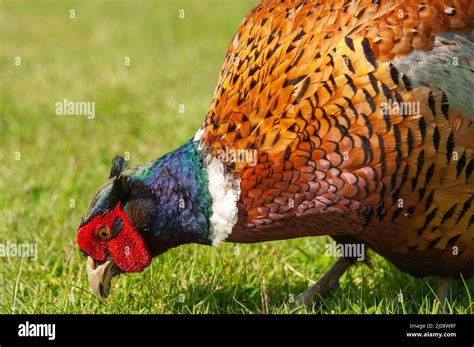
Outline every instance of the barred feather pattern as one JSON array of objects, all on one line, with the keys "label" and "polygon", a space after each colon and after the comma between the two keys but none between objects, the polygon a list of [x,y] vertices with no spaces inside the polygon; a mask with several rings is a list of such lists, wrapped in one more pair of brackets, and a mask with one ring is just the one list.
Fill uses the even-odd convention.
[{"label": "barred feather pattern", "polygon": [[[473,105],[465,101],[463,110],[451,104],[442,87],[412,81],[404,67],[392,63],[414,52],[432,53],[437,37],[453,32],[471,45],[474,20],[474,1],[465,0],[403,1],[375,1],[270,0],[262,2],[247,15],[229,47],[210,109],[201,130],[200,141],[216,157],[225,149],[258,150],[258,160],[255,166],[243,161],[227,160],[226,168],[240,183],[238,220],[227,242],[257,242],[317,235],[350,235],[365,243],[403,270],[419,276],[430,274],[449,275],[461,273],[468,275],[474,273],[474,126],[466,111],[473,113]],[[470,88],[474,86],[454,84],[450,89]]]}]

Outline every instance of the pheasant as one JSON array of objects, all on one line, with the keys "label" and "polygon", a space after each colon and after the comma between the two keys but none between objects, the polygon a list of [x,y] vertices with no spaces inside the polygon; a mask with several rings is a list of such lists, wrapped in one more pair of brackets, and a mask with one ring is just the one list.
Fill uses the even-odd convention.
[{"label": "pheasant", "polygon": [[[109,178],[96,194],[78,228],[77,243],[87,257],[89,281],[93,292],[102,299],[108,296],[112,277],[123,272],[142,272],[158,254],[183,244],[217,245],[222,242],[252,243],[312,236],[330,235],[340,245],[362,245],[384,257],[401,270],[417,277],[432,275],[440,278],[439,296],[446,297],[446,279],[462,275],[468,277],[474,273],[474,104],[474,64],[474,0],[334,0],[264,0],[247,15],[230,44],[206,119],[194,137],[169,154],[129,170],[121,156],[114,159]],[[343,254],[320,280],[299,297],[300,303],[308,303],[335,287],[340,277],[356,261],[352,255]]]}]

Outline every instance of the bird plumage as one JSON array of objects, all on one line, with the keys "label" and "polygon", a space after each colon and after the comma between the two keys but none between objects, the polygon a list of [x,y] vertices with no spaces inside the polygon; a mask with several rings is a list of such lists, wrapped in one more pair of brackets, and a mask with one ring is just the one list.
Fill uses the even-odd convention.
[{"label": "bird plumage", "polygon": [[[263,1],[245,19],[229,47],[216,92],[204,125],[201,140],[215,155],[227,147],[258,151],[258,163],[254,167],[243,161],[229,163],[230,168],[241,180],[241,194],[239,204],[239,220],[229,240],[237,242],[255,242],[311,235],[353,235],[413,274],[439,274],[472,273],[474,264],[473,185],[473,144],[474,128],[471,120],[461,113],[473,112],[472,100],[458,99],[455,110],[441,88],[450,85],[449,93],[464,95],[472,91],[474,78],[467,77],[464,85],[460,80],[414,78],[415,65],[404,73],[403,58],[421,50],[429,58],[439,34],[472,32],[474,2],[458,1],[447,7],[441,0],[426,4],[422,1]],[[472,49],[470,35],[453,41]],[[466,69],[466,56],[460,56],[458,70]]]},{"label": "bird plumage", "polygon": [[[129,203],[144,196],[152,201],[153,219],[136,230],[155,254],[183,243],[217,244],[221,241],[249,243],[328,234],[339,240],[364,243],[405,271],[418,276],[429,275],[454,276],[458,274],[471,275],[474,271],[474,148],[473,101],[468,97],[474,88],[471,62],[473,45],[474,1],[464,0],[441,1],[404,0],[380,1],[264,0],[247,15],[229,46],[213,99],[204,123],[193,139],[165,157],[119,174],[108,182],[91,205],[85,225],[93,213],[103,213],[111,187],[125,184],[129,189],[117,200]],[[177,205],[180,197],[185,199],[184,208]],[[447,66],[454,54],[456,64]]]}]

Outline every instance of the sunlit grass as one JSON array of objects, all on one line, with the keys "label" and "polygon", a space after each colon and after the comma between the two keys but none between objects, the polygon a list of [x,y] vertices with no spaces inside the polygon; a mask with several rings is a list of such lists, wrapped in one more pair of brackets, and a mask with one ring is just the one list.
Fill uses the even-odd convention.
[{"label": "sunlit grass", "polygon": [[[11,258],[0,258],[0,313],[7,313],[336,313],[436,313],[439,307],[432,289],[437,286],[433,278],[416,279],[399,271],[382,258],[374,255],[374,270],[359,265],[343,276],[340,289],[325,299],[319,310],[295,309],[292,301],[328,269],[335,260],[324,255],[324,246],[329,238],[314,238],[253,245],[240,245],[224,244],[218,248],[189,245],[173,250],[158,258],[143,273],[123,276],[115,279],[111,299],[101,302],[89,292],[85,272],[85,262],[75,244],[75,231],[92,195],[107,177],[113,155],[129,152],[132,165],[156,158],[176,147],[191,137],[205,117],[227,46],[245,14],[257,2],[240,0],[176,1],[4,1],[0,2],[0,60],[2,75],[0,94],[1,177],[0,182],[0,242],[36,243],[40,252],[37,260]],[[54,116],[55,103],[64,99],[96,101],[96,118],[92,120],[79,116]],[[449,313],[473,313],[474,305],[469,290],[473,288],[474,280],[453,282]],[[76,10],[76,19],[69,19],[69,10]],[[179,19],[179,9],[185,9],[185,19]],[[124,57],[130,57],[131,66],[124,66]],[[15,67],[15,57],[21,57],[21,66]],[[180,104],[185,105],[185,113],[179,113]],[[15,160],[18,151],[22,160]]]}]

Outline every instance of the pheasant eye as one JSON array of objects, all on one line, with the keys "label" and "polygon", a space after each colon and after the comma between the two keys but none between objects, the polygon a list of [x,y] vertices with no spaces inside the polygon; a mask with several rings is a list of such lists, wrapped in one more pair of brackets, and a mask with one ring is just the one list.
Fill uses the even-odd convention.
[{"label": "pheasant eye", "polygon": [[109,226],[105,225],[103,225],[97,229],[97,237],[102,240],[110,240],[110,239],[112,235]]}]

